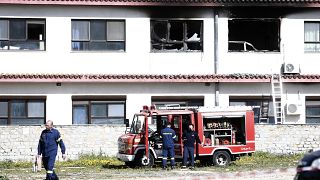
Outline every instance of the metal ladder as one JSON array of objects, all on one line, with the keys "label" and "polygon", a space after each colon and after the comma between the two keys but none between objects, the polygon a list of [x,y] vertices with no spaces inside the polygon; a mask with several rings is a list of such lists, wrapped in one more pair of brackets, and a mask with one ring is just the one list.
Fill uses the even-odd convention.
[{"label": "metal ladder", "polygon": [[275,124],[282,124],[283,122],[283,114],[282,97],[282,85],[281,74],[272,74],[271,80],[272,88],[273,107],[274,113]]}]

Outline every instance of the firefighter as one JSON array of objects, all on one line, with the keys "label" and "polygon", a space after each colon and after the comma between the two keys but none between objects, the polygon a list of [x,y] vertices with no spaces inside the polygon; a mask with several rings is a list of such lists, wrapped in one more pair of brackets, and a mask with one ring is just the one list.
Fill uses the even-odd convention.
[{"label": "firefighter", "polygon": [[190,161],[191,165],[190,169],[194,169],[194,143],[196,142],[202,145],[197,132],[194,131],[194,127],[193,124],[191,124],[188,126],[188,130],[183,134],[184,146],[183,159],[183,163],[182,168],[186,168],[187,160],[188,160],[188,156],[190,157]]},{"label": "firefighter", "polygon": [[173,129],[171,129],[171,124],[169,123],[168,122],[166,128],[162,129],[160,135],[160,139],[161,137],[163,141],[162,152],[163,157],[162,164],[162,169],[165,170],[166,170],[167,162],[168,155],[171,159],[170,160],[171,169],[174,169],[175,163],[174,155],[175,157],[174,148],[174,141],[176,137],[175,133]]},{"label": "firefighter", "polygon": [[46,170],[46,180],[57,180],[59,179],[53,170],[56,157],[58,148],[58,144],[60,146],[62,154],[62,158],[64,159],[66,158],[65,151],[66,150],[60,134],[59,131],[53,128],[53,121],[49,120],[48,120],[45,125],[46,130],[43,130],[40,136],[38,147],[38,156],[39,158],[41,154],[44,167]]}]

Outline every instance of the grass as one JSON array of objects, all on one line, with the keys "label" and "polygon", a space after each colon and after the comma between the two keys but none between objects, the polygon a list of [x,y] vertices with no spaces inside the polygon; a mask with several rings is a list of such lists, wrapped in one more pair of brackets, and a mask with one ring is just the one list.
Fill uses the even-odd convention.
[{"label": "grass", "polygon": [[303,154],[283,155],[277,155],[269,153],[263,152],[256,152],[249,156],[242,156],[239,160],[235,161],[228,166],[229,167],[222,168],[218,168],[214,167],[213,169],[220,171],[241,171],[260,170],[265,170],[284,169],[289,168],[296,167],[299,159],[300,160],[303,156]]},{"label": "grass", "polygon": [[[245,156],[226,167],[221,168],[210,166],[205,166],[201,167],[199,161],[196,162],[198,166],[195,171],[191,172],[180,171],[178,167],[176,171],[161,171],[161,162],[158,162],[154,168],[137,168],[135,169],[129,168],[122,162],[118,160],[114,157],[110,157],[101,155],[81,155],[78,160],[72,160],[57,162],[55,167],[58,175],[63,179],[78,177],[81,179],[119,179],[136,177],[137,178],[144,178],[155,177],[159,178],[168,177],[180,177],[184,175],[192,174],[196,176],[199,175],[209,175],[213,173],[220,173],[222,174],[230,172],[243,172],[255,170],[269,170],[285,168],[291,168],[296,166],[297,162],[302,156],[301,154],[293,155],[277,155],[261,152],[257,152],[250,156]],[[45,173],[43,168],[41,172],[36,173],[32,172],[32,162],[21,162],[5,161],[0,163],[0,180],[17,179],[27,177],[31,177],[31,179],[43,179]]]},{"label": "grass", "polygon": [[[275,155],[270,153],[262,152],[257,152],[250,156],[243,156],[238,160],[232,163],[227,167],[223,168],[211,167],[213,166],[204,167],[205,170],[212,168],[215,170],[220,170],[237,171],[242,170],[265,169],[275,169],[284,168],[295,167],[299,159],[301,159],[303,155],[302,154],[288,155]],[[71,160],[56,162],[55,166],[56,168],[69,167],[90,167],[95,168],[118,169],[125,169],[123,168],[131,169],[126,167],[123,162],[119,161],[116,157],[112,157],[100,155],[93,155],[83,154],[85,155],[80,155],[79,159],[75,160]],[[23,162],[21,161],[15,162],[8,160],[10,161],[6,161],[0,162],[0,169],[24,168],[28,168],[32,167],[32,162]],[[159,162],[154,169],[154,170],[161,166],[160,165]],[[196,165],[200,165],[198,160]],[[0,175],[0,180],[2,178]]]}]

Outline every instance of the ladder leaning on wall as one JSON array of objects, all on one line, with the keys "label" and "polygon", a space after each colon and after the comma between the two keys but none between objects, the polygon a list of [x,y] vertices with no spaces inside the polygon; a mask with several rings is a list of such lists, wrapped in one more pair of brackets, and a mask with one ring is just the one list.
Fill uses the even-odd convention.
[{"label": "ladder leaning on wall", "polygon": [[282,83],[281,74],[272,74],[271,81],[272,90],[273,106],[274,114],[275,124],[282,124],[283,122],[283,114],[282,95],[283,90],[282,89]]}]

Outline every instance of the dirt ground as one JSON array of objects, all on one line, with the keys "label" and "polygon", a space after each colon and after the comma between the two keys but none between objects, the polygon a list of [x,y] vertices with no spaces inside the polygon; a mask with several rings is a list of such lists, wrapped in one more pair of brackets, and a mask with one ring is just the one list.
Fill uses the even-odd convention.
[{"label": "dirt ground", "polygon": [[[222,180],[229,180],[233,179],[240,180],[253,180],[257,179],[262,180],[293,180],[295,172],[294,168],[285,169],[263,170],[256,170],[240,172],[217,172],[202,168],[198,168],[195,170],[185,170],[177,169],[168,171],[164,171],[159,169],[118,169],[96,168],[69,168],[65,167],[57,170],[58,175],[61,180],[73,180],[77,179],[90,180],[117,179],[146,179],[150,180],[163,179],[191,180],[207,180],[211,179]],[[32,169],[0,169],[0,176],[5,176],[12,180],[22,180],[26,179],[35,180],[43,180],[45,177],[45,171],[37,172],[35,173],[30,170]]]}]

